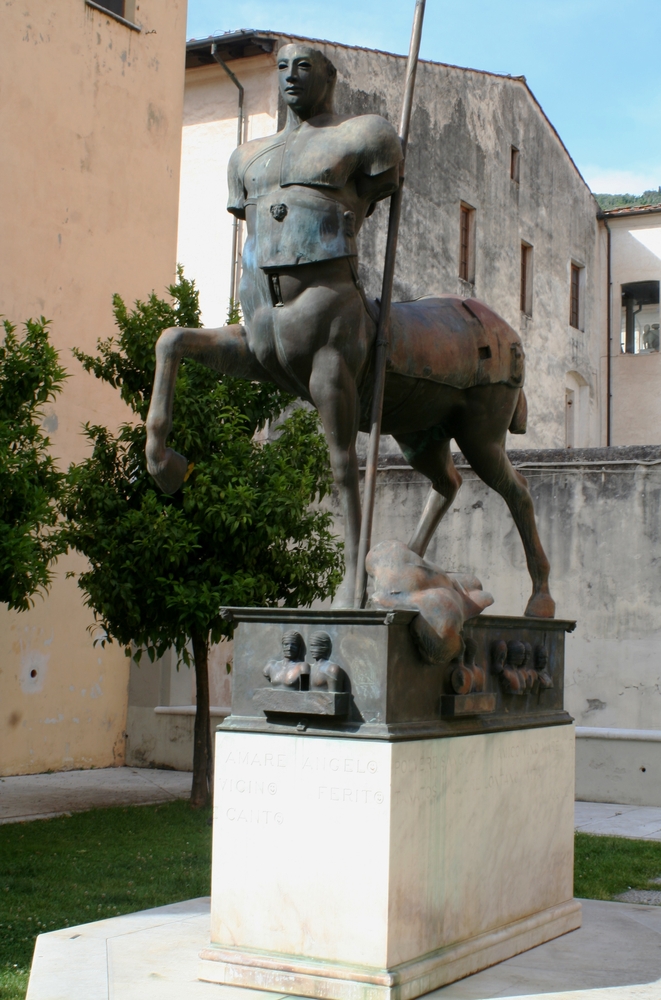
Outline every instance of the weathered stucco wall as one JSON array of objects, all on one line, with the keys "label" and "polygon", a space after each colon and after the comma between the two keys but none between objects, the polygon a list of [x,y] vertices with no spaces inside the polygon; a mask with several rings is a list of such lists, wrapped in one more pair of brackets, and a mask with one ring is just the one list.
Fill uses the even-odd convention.
[{"label": "weathered stucco wall", "polygon": [[661,211],[620,218],[608,217],[608,224],[611,230],[612,332],[611,344],[612,366],[612,443],[618,445],[661,444],[661,352],[634,355],[621,353],[621,286],[625,283],[650,280],[661,281]]},{"label": "weathered stucco wall", "polygon": [[[419,67],[410,142],[394,297],[404,299],[431,293],[453,293],[477,297],[489,303],[521,333],[527,356],[530,428],[525,447],[564,447],[566,443],[566,388],[578,383],[575,446],[600,445],[604,434],[600,412],[601,372],[606,343],[604,234],[598,230],[596,203],[523,80],[423,61]],[[231,222],[216,217],[226,193],[225,170],[236,136],[236,89],[219,66],[187,70],[180,226],[180,257],[200,284],[206,324],[223,321],[229,294]],[[337,66],[336,106],[341,113],[380,113],[397,124],[401,109],[405,58],[365,49],[315,42]],[[230,61],[232,70],[246,88],[246,110],[255,136],[277,131],[275,54]],[[362,275],[370,295],[379,296],[388,209],[384,202],[365,223],[359,240]],[[470,284],[459,279],[460,203],[475,208],[475,282]],[[532,316],[520,311],[521,241],[533,246]],[[569,326],[570,268],[572,261],[584,267],[580,331]],[[510,178],[510,155],[513,144],[520,150],[520,182]],[[290,36],[273,36],[280,45],[290,40]],[[281,101],[278,120],[283,121]]]},{"label": "weathered stucco wall", "polygon": [[[118,291],[128,302],[163,289],[174,278],[184,70],[186,0],[172,0],[167,4],[140,4],[135,16],[144,29],[139,33],[79,1],[48,3],[43,0],[7,0],[0,14],[0,26],[5,43],[0,73],[2,91],[0,181],[2,216],[0,312],[16,323],[42,314],[52,320],[52,339],[71,375],[58,401],[46,411],[45,423],[62,467],[86,453],[80,427],[86,421],[115,425],[128,414],[115,392],[84,372],[71,355],[73,345],[93,352],[97,338],[112,334],[111,296]],[[67,570],[79,571],[83,564],[76,555],[60,561],[52,595],[21,616],[0,608],[0,775],[123,763],[129,663],[117,646],[95,648],[87,628],[93,620]]]}]

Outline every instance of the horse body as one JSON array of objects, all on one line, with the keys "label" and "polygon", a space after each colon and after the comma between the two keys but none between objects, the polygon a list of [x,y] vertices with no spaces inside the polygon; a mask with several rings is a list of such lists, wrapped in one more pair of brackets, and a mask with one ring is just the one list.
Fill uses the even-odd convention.
[{"label": "horse body", "polygon": [[[372,348],[376,330],[374,305],[365,299],[348,258],[278,270],[277,281],[261,270],[257,287],[253,279],[240,289],[246,325],[207,329],[170,329],[159,338],[154,391],[147,421],[149,471],[167,493],[180,487],[187,469],[186,459],[166,447],[178,364],[182,357],[192,357],[225,374],[274,383],[315,405],[326,433],[334,477],[343,503],[346,575],[335,606],[351,606],[360,526],[359,476],[355,445],[358,428],[368,430],[372,382]],[[437,525],[454,500],[462,480],[451,459],[450,442],[454,439],[476,474],[505,498],[521,536],[534,589],[525,614],[552,618],[555,606],[548,589],[549,565],[538,537],[532,502],[525,479],[513,469],[505,452],[505,433],[525,431],[524,358],[519,337],[509,325],[479,301],[447,296],[393,304],[382,430],[394,436],[411,466],[431,480],[430,494],[408,547],[423,556]]]}]

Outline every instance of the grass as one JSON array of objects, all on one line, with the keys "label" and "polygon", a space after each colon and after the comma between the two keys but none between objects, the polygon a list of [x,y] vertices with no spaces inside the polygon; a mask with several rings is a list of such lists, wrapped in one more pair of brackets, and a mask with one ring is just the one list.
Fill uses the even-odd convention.
[{"label": "grass", "polygon": [[[0,999],[24,1000],[35,937],[42,932],[209,894],[211,842],[210,811],[192,811],[187,802],[179,801],[162,805],[103,809],[50,820],[0,826]],[[575,844],[575,896],[607,900],[629,889],[660,888],[651,881],[661,876],[661,843],[577,834]]]},{"label": "grass", "polygon": [[617,837],[598,836],[578,833],[575,837],[575,857],[574,890],[577,897],[608,900],[630,889],[650,889],[660,891],[661,885],[652,881],[661,877],[661,842],[634,840]]},{"label": "grass", "polygon": [[0,999],[24,1000],[35,939],[39,933],[209,894],[211,843],[210,811],[192,811],[187,802],[177,801],[161,805],[102,809],[49,820],[0,825]]}]

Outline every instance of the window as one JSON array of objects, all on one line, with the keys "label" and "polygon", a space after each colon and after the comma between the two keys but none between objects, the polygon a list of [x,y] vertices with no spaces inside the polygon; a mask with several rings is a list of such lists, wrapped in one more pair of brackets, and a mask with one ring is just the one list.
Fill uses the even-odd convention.
[{"label": "window", "polygon": [[521,246],[520,300],[520,309],[526,316],[532,316],[532,305],[533,251],[532,246],[522,241]]},{"label": "window", "polygon": [[510,178],[517,183],[519,182],[519,173],[520,153],[518,148],[514,146],[511,146],[510,169]]},{"label": "window", "polygon": [[649,281],[635,282],[622,285],[621,340],[621,353],[635,354],[652,353],[659,352],[660,344],[659,281]]},{"label": "window", "polygon": [[116,14],[121,17],[125,17],[125,0],[100,0],[99,5],[111,12]]},{"label": "window", "polygon": [[137,31],[141,30],[139,26],[134,23],[137,5],[135,0],[85,0],[86,5],[93,8],[104,14],[108,14],[128,27]]},{"label": "window", "polygon": [[583,307],[584,273],[585,269],[582,265],[572,262],[570,268],[570,287],[569,320],[570,326],[578,330],[583,330]]},{"label": "window", "polygon": [[471,283],[475,280],[474,261],[475,255],[474,251],[475,227],[474,219],[475,211],[469,206],[462,203],[460,209],[460,243],[459,266],[459,277],[463,280]]}]

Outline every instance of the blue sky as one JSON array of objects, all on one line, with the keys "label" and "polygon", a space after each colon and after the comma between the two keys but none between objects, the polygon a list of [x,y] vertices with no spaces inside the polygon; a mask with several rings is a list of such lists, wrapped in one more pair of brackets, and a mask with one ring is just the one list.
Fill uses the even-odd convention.
[{"label": "blue sky", "polygon": [[[526,76],[529,85],[559,133],[586,179],[595,192],[636,193],[661,186],[661,55],[659,49],[661,0],[428,0],[421,57],[474,68]],[[271,0],[189,0],[188,37],[200,38],[215,33],[242,28],[270,29],[403,53],[407,52],[414,0]]]}]

